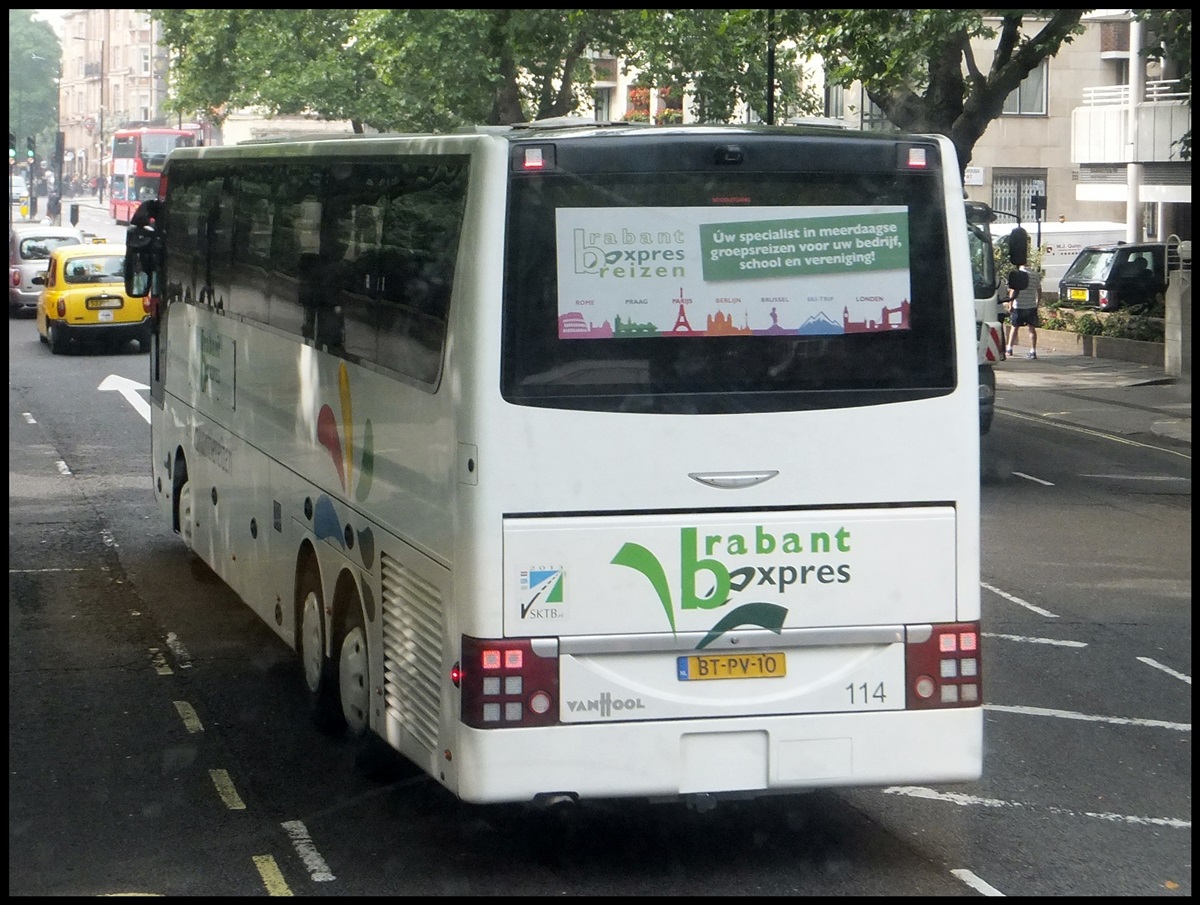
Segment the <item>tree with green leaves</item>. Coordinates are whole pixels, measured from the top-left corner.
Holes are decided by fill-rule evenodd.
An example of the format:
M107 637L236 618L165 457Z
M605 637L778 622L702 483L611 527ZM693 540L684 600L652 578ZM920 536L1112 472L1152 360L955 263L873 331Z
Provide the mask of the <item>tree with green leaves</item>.
M596 47L623 53L632 12L609 10L360 9L354 10L154 10L151 14L163 24L164 41L172 53L172 108L188 116L199 109L218 122L230 107L258 106L274 114L312 113L324 119L349 119L357 132L364 129L444 132L465 124L518 122L568 114L576 109L593 80L590 51Z
M1133 10L1135 18L1144 23L1149 33L1142 54L1149 59L1163 62L1164 77L1179 80L1179 91L1187 94L1187 106L1191 108L1191 9L1164 9L1146 10ZM1180 157L1184 160L1191 160L1191 129L1179 139Z
M33 18L34 10L10 10L9 49L10 59L9 128L16 136L19 144L17 160L25 161L25 138L34 137L37 144L39 159L50 159L58 127L58 80L60 73L61 45L50 24Z
M1083 31L1081 18L1089 10L888 10L879 9L797 10L781 11L782 29L795 40L803 55L818 56L825 62L827 79L833 84L848 85L857 80L892 124L904 131L942 133L955 145L962 168L970 163L975 145L993 120L1000 116L1005 100L1027 75ZM972 42L978 39L992 42L991 60L977 58Z

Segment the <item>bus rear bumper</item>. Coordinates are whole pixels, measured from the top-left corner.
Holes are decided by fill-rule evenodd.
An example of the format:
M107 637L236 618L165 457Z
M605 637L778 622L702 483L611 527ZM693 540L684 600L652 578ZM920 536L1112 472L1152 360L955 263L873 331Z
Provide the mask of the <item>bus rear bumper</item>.
M982 769L982 707L944 710L822 714L760 718L553 726L544 728L479 730L461 726L455 759L456 793L467 802L482 803L534 801L560 795L578 798L672 798L706 794L739 797L803 791L818 788L967 782L979 779Z

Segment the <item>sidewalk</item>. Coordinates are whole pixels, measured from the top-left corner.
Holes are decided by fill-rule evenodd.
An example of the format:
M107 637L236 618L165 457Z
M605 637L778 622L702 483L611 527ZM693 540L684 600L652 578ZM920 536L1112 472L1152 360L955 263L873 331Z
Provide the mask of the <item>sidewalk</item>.
M1114 359L1095 358L1059 348L1052 337L1044 337L1039 333L1038 360L1026 360L1027 345L1016 346L1014 355L996 365L996 409L1001 412L1013 412L1123 436L1149 435L1168 439L1191 446L1191 379L1166 376L1163 366L1142 365Z

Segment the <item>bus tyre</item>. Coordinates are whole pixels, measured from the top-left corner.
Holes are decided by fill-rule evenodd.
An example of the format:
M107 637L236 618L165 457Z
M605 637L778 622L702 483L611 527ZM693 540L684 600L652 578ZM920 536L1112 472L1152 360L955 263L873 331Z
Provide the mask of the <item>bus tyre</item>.
M364 738L369 730L370 688L367 640L360 607L357 598L349 601L337 648L338 686L341 712L348 736L356 741Z
M337 688L337 671L333 663L325 654L324 602L319 573L314 563L309 562L303 567L298 584L300 628L299 645L305 683L308 694L310 714L316 726L324 733L336 735L345 730L346 725Z
M195 550L195 529L194 496L190 482L185 478L178 488L177 495L179 534L188 550Z

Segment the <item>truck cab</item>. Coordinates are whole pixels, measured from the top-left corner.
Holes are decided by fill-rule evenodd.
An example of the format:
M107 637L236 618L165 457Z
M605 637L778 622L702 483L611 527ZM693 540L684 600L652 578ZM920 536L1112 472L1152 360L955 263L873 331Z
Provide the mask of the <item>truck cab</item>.
M992 236L989 226L995 220L995 213L986 203L966 201L966 213L972 268L977 334L979 376L980 422L981 434L986 434L990 429L994 416L995 384L994 363L1005 359L1004 334L1000 314L1000 305Z

